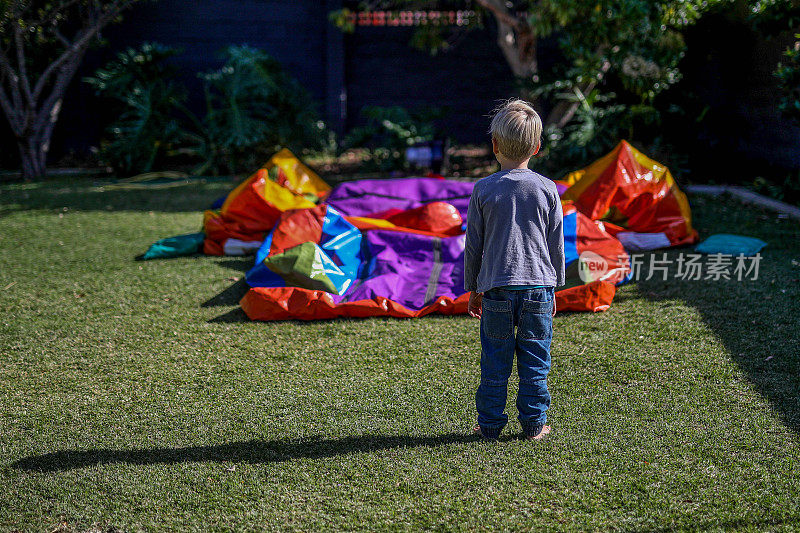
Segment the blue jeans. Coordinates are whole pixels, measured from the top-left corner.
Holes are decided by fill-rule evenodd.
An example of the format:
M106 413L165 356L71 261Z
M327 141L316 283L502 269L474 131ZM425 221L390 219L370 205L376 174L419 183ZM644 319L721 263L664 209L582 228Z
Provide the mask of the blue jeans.
M507 425L508 418L505 412L507 397L507 383L512 371L513 360L516 352L519 378L519 390L517 400L520 422L525 433L536 435L546 421L546 411L551 403L546 380L551 365L550 350L552 338L552 318L554 287L544 287L522 290L492 289L486 292L483 298L480 334L482 351L481 356L481 382L476 394L476 405L478 413L478 422L485 434L495 436Z

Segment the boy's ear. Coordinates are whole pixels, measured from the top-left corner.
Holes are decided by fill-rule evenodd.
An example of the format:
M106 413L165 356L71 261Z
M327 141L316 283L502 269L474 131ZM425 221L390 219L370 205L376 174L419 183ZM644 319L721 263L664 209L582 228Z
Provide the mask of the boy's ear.
M495 155L497 155L499 152L498 144L496 139L493 136L491 140L492 144L492 150Z
M540 151L541 145L541 139L538 144L531 157L535 156Z

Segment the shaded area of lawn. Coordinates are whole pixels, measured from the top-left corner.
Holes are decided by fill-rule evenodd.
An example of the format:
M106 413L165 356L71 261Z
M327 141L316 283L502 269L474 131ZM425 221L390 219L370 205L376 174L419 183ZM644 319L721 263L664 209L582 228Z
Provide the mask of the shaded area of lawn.
M177 199L175 190L144 193L127 209L127 191L104 191L87 204L82 191L48 193L44 187L24 204L1 198L6 209L0 239L0 520L0 529L38 530L99 528L193 530L265 529L544 529L555 530L777 529L800 522L795 496L800 492L798 416L798 265L798 225L728 200L692 198L700 232L735 231L767 239L759 282L644 281L621 288L614 306L607 313L558 315L551 378L553 435L534 446L515 438L520 426L512 421L503 442L487 446L472 440L473 394L479 380L477 322L468 318L433 316L418 320L369 319L316 322L255 323L244 320L238 304L249 259L189 257L166 261L133 262L155 239L197 229L201 210L222 193L216 184L192 184ZM509 401L513 420L514 381Z
M343 455L381 451L396 448L428 447L475 441L476 437L462 433L454 433L445 435L424 437L369 435L343 437L339 439L309 438L293 441L282 440L270 441L255 440L222 444L176 448L151 448L124 450L102 449L63 451L21 459L11 465L16 468L41 472L66 470L110 463L124 463L136 465L169 464L188 462L240 462L251 463L278 462L304 458L315 459Z
M704 237L714 233L739 233L760 238L769 243L762 253L757 280L715 280L711 279L684 281L651 279L639 282L640 293L661 304L679 300L697 310L714 333L724 344L731 358L742 370L760 393L771 402L773 408L780 413L785 424L800 434L800 325L800 224L793 220L780 218L776 213L744 205L728 197L694 196L692 200L696 224ZM681 251L688 252L692 250L669 251L666 256L674 260ZM665 252L655 252L659 257Z
M208 208L215 199L228 193L238 182L232 178L217 178L197 179L178 186L166 188L119 188L122 184L115 184L105 180L77 179L73 178L56 178L41 182L0 184L0 218L16 212L32 210L93 211L146 211L169 212L197 212Z

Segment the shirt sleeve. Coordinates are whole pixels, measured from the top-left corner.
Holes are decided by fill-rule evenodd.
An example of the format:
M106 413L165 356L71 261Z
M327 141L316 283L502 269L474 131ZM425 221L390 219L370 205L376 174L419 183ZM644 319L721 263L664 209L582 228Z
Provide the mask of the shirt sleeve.
M551 263L555 270L557 279L556 287L565 285L565 261L564 244L563 221L563 209L560 199L556 197L554 206L551 212L550 223L550 230L548 233L548 247L550 254Z
M484 221L475 187L472 193L469 204L467 216L467 224L465 240L464 267L464 289L467 291L477 291L477 280L481 266L483 253L484 235Z

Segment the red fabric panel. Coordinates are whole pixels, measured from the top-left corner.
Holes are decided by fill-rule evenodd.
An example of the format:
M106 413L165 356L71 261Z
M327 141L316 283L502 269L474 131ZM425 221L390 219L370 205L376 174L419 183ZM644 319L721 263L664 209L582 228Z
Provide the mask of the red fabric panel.
M408 318L419 317L434 313L449 315L466 314L469 294L462 295L455 299L441 297L435 302L418 311L412 310L384 297L376 297L371 299L335 304L329 294L323 291L291 287L280 287L270 288L261 287L250 289L239 303L249 319L267 321L299 319L304 320L329 319L339 317L355 317L388 316L400 318ZM597 312L607 310L610 306L616 290L615 285L599 281L556 292L556 303L558 311L586 311Z
M203 253L207 255L218 256L224 255L223 247L224 245L224 241L221 242L206 238L203 245Z
M615 271L614 275L604 280L614 283L620 282L630 271L628 255L620 241L600 228L597 222L591 220L578 211L577 216L577 250L579 254L588 251L593 252L606 260L609 271Z
M458 210L451 204L437 201L426 204L417 208L404 211L387 217L388 221L399 226L449 235L456 235L461 233L462 218Z
M263 184L269 178L266 170L260 168L248 181L248 185L244 188L223 207L222 214L229 237L233 232L249 237L241 240L263 240L264 233L270 231L282 212L263 198Z
M239 304L250 319L267 321L297 319L304 320L329 319L339 317L355 317L388 316L400 318L418 317L433 313L449 315L466 313L469 295L465 294L455 299L441 297L433 303L418 311L409 309L391 300L379 296L372 299L334 304L329 294L323 291L291 287L280 287L270 288L261 287L249 289Z
M327 208L326 204L320 204L313 208L305 209L288 210L281 215L277 225L275 226L270 249L271 254L280 253L305 242L317 242L321 241L323 221Z
M621 143L615 160L600 175L575 201L577 209L593 220L606 219L623 227L628 231L647 233L664 233L673 245L683 242L693 242L696 237L694 231L690 231L677 200L673 187L664 180L646 179L652 172L639 163L633 155L629 146ZM618 232L616 227L609 226L608 231L614 235Z
M556 292L556 303L557 311L584 311L595 312L606 311L611 305L617 288L611 283L603 281L596 281L585 285L581 285Z

